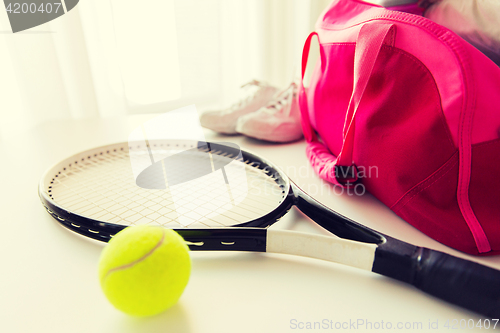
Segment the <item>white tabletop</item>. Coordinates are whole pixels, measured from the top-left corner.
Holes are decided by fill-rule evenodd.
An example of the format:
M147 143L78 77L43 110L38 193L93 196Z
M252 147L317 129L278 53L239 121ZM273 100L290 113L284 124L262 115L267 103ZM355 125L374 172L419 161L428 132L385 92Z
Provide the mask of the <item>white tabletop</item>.
M2 186L1 210L2 236L1 246L2 272L0 276L0 332L117 332L121 333L132 332L266 332L335 331L335 325L344 325L342 331L385 331L380 325L402 326L401 332L444 331L488 332L484 329L451 329L472 318L475 325L481 317L436 299L394 280L356 269L318 260L282 255L247 253L191 253L193 265L191 279L178 304L162 315L144 319L130 317L114 309L101 292L97 275L97 265L103 244L88 240L64 229L50 217L40 203L37 193L37 184L44 170L61 159L86 149L114 142L126 141L131 130L151 116L131 116L117 119L73 120L51 122L12 137L3 138L0 143ZM219 136L207 130L207 140L232 141L265 157L282 167L297 184L321 202L347 216L377 230L408 242L453 254L500 269L500 257L473 257L453 250L431 239L409 225L370 195L360 196L334 195L330 185L323 182L314 174L306 159L304 142L280 145L269 144L239 136ZM295 209L273 227L320 233L324 232ZM312 326L317 321L316 329L306 329L308 321ZM429 330L429 323L439 328Z

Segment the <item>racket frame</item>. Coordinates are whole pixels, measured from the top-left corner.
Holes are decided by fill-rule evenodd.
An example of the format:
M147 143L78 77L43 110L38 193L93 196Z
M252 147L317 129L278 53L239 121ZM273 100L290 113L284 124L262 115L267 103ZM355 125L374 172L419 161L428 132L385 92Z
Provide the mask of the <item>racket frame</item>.
M283 193L283 200L275 209L263 216L247 222L224 228L191 229L185 228L174 228L187 242L191 250L200 251L241 251L266 252L266 228L275 223L282 217L294 206L300 210L324 228L341 238L367 243L380 244L385 241L385 236L343 216L323 205L308 195L290 180L282 170L266 159L247 151L237 149L233 146L210 142L180 140L170 141L152 141L147 144L153 146L162 145L166 142L170 145L184 147L210 147L213 152L222 152L236 155L241 154L243 162L263 171L279 185ZM55 170L63 170L74 163L83 162L87 159L101 155L120 151L145 144L139 142L133 143L120 143L103 146L74 155L48 169L39 183L39 195L42 203L48 212L55 220L68 229L84 236L100 241L107 242L118 232L128 226L96 220L60 207L51 195L51 186L61 172Z

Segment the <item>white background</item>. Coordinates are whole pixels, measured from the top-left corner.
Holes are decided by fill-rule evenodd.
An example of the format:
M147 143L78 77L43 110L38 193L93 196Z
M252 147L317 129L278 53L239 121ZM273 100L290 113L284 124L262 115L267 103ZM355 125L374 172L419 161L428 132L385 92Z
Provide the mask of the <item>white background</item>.
M115 116L136 113L164 112L195 103L199 110L224 107L236 102L242 93L239 86L254 79L263 80L284 89L289 84L299 69L302 46L317 18L330 0L147 0L138 2L130 0L81 0L74 9L55 20L28 30L12 34L6 11L0 9L0 118L0 137L16 131L20 128L33 127L42 122L60 119L80 119Z

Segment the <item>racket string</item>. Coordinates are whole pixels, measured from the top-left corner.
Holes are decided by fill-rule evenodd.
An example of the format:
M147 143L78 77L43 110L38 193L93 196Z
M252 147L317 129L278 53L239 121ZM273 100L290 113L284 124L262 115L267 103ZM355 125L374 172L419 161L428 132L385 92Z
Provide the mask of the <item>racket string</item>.
M245 178L232 179L231 195L235 196L232 201L227 200L228 186L218 177L204 177L203 186L194 191L184 184L176 185L175 199L172 195L172 191L142 189L136 185L130 165L130 156L126 149L96 154L80 161L76 161L59 173L53 180L51 197L61 205L91 218L118 224L130 225L141 224L155 224L179 228L179 220L183 220L181 227L219 227L237 224L257 218L274 209L283 197L275 177L271 177L255 163L247 161L237 163L244 166ZM234 155L219 151L212 151L212 155L231 161ZM181 170L183 176L193 170L194 161ZM164 156L173 155L176 151L164 152ZM229 163L225 168L230 169Z

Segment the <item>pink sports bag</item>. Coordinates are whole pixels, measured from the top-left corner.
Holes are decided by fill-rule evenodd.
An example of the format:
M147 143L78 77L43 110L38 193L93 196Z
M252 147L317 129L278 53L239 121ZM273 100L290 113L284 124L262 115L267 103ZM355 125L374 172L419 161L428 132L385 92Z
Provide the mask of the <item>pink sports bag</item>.
M325 180L345 187L360 184L406 221L429 236L453 248L472 254L497 254L500 249L500 68L491 60L451 31L421 16L389 10L357 0L335 0L323 13L316 24L316 31L309 36L304 46L302 64L302 79L305 71L311 40L316 35L320 44L320 58L316 65L307 91L301 86L299 98L304 134L308 142L307 155L315 171Z

